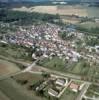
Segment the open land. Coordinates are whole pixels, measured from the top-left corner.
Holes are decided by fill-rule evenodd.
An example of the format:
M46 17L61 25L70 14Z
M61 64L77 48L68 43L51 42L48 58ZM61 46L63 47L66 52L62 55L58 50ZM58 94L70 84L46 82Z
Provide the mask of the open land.
M28 82L27 86L37 82L38 81L44 78L40 75L34 74L32 74L28 72L25 73L19 74L15 76L14 77L15 80L28 80Z
M62 94L61 100L67 100L65 99L70 100L75 100L77 96L78 93L76 93L72 91L68 88L67 88L63 95Z
M34 12L47 13L52 14L67 15L74 15L86 17L86 16L91 17L99 17L99 8L95 7L84 7L80 5L77 5L73 6L75 5L71 6L67 5L65 6L61 5L63 6L57 5L59 6L37 6L28 8L24 7L18 8L13 8L13 10L23 11Z
M37 75L32 73L26 72L27 73L23 73L15 76L12 78L17 81L16 82L20 84L21 81L24 80L28 80L27 84L21 86L27 89L29 88L27 87L38 84L38 82L42 81L43 80L44 80L44 77L41 75ZM65 100L67 96L68 100L74 100L76 97L78 93L72 92L72 90L70 90L69 86L65 91L63 95L61 96L60 100ZM52 86L54 89L56 87L55 82L53 83L52 81L51 82L49 77L48 79L45 79L46 83L48 80L48 85L45 86L44 91L46 91L45 94L47 97L48 95L47 91L48 92L47 90L50 88L52 88ZM35 93L37 91L33 91L33 88L32 90L28 90L28 91L31 95L31 92L34 97L36 96ZM38 100L42 100L42 99L45 100L49 100L46 98L41 97L41 99L39 99L39 98L38 96ZM40 84L41 86L42 84L43 83ZM53 86L53 85L54 83L54 86L54 88ZM40 86L38 85L37 85L38 87Z
M86 22L78 24L80 27L89 29L93 28L97 28L95 27L99 28L99 22L93 22L87 21L89 22Z
M0 92L0 100L10 100L1 90Z
M82 75L83 74L87 74L89 69L89 67L88 65L85 69L81 68L83 67L83 63L85 63L83 61L79 61L79 63L71 62L66 63L66 62L61 59L60 59L56 57L52 59L51 60L45 59L39 62L40 65L46 67L50 69L52 69L63 72L69 72L70 73ZM82 69L83 69L83 70L82 71Z
M10 59L12 58L21 60L26 61L27 61L27 62L31 60L31 58L30 53L32 53L27 51L31 50L25 47L15 45L5 44L0 43L0 55L4 56Z
M99 78L98 76L99 74L98 68L99 69L98 65L95 65L91 66L87 63L85 63L87 62L83 60L76 63L74 62L67 62L67 63L61 59L59 59L56 57L50 60L48 59L46 59L39 61L39 65L52 70L60 71L61 72L74 74L79 75L83 77L86 76L86 78L90 78L88 79L93 78L98 80Z
M5 75L17 72L17 71L21 71L20 70L16 64L10 62L0 59L0 75Z
M33 93L34 92L28 91L29 90L25 88L28 88L20 85L22 84L18 84L14 79L8 78L8 79L0 81L0 90L8 97L9 97L10 100L41 100L40 97L35 96ZM7 100L6 98L5 100Z
M24 89L25 93L27 93L27 95L29 95L29 97L31 97L31 98L29 98L29 100L31 100L31 98L34 100L35 99L35 100L42 100L43 99L43 100L47 100L44 98L43 97L36 96L35 91L32 90L28 88L32 85L38 82L43 79L42 75L32 74L31 73L27 72L26 73L22 73L17 75L13 77L13 81L15 81L17 83L17 85L19 85L20 86L20 89ZM27 84L24 84L22 85L22 81L27 80ZM24 99L24 100L28 100L28 99ZM18 100L21 100L21 98L19 99ZM23 98L22 99L23 100ZM19 90L20 91L20 90ZM17 100L17 99L16 99Z
M71 41L72 39L69 41L64 42L58 35L59 29L63 34L65 29L66 34L68 32L66 27L66 29L63 28L63 30L58 26L51 24L46 23L48 24L43 24L35 26L35 25L26 29L24 27L20 27L20 32L17 32L14 39L10 38L16 43L18 42L21 44L26 45L27 42L31 47L36 48L35 52L31 53L30 53L29 49L24 48L20 46L17 47L16 45L14 46L1 44L0 51L1 55L5 56L7 55L13 58L20 59L30 60L32 54L32 58L37 59L42 55L44 59L40 60L41 61L37 62L39 65L52 70L60 71L60 73L64 72L73 74L73 75L84 76L87 78L83 79L92 82L98 82L98 81L94 79L98 79L99 81L99 66L97 57L95 50L92 54L94 53L92 56L90 55L87 57L88 54L90 54L89 51L85 53L85 51L79 53L71 47L74 40L79 40L84 41L84 35L83 33L79 33L75 31L73 32L69 32L70 36L74 35L73 41ZM53 90L53 88L57 90L55 87L56 86L55 82L55 78L54 82L49 78L45 80L43 75L36 75L31 72L33 71L27 70L29 73L28 72L13 76L12 77L5 80L0 81L0 98L6 98L6 97L11 100L47 100L45 99L47 98L36 95L36 90L38 88L47 92L48 94L48 89L52 87ZM37 7L28 8L24 7L20 8L14 8L13 10L25 11L30 12L36 12L54 14L66 15L70 15L85 16L95 17L99 16L99 10L94 7L86 7L82 8L81 6L35 6ZM66 100L66 98L69 100L75 100L75 99L78 94L73 92L69 89L67 88L60 100ZM8 68L8 62L7 60L7 65L5 61L1 60L1 66L0 64L2 74L4 74L9 71L5 66L7 66ZM92 97L94 93L96 96L99 95L98 87L93 86L91 89ZM91 23L85 22L80 24L84 25L85 27ZM30 89L31 86L35 86L36 84L36 87L33 92L33 87ZM79 86L80 82L76 82L76 86ZM33 45L35 40L38 43L34 43L37 45ZM25 33L29 35L25 37ZM95 59L95 63L91 60ZM47 83L52 82L51 85ZM94 26L87 26L89 27L89 28ZM26 41L24 40L32 40L30 41ZM55 91L59 93L61 91ZM80 94L83 94L83 90ZM12 68L10 64L9 64L11 68L12 71ZM98 22L97 24L96 28L98 26ZM70 28L72 31L72 26ZM69 43L70 47L67 45ZM63 51L68 51L66 52L61 52ZM81 99L83 95L80 96ZM77 23L79 22L75 22L73 23ZM64 60L64 56L66 57ZM93 24L94 25L94 22L92 22ZM67 38L68 37L64 38L67 39ZM72 19L75 20L77 19ZM39 85L37 84L40 83Z

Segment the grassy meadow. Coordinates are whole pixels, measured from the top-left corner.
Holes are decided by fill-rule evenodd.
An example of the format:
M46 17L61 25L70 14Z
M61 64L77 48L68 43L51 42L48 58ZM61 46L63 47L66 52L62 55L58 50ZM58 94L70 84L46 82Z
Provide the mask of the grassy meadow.
M34 100L32 99L39 100L37 99L36 98L31 96L27 91L14 81L14 80L10 78L5 80L0 81L0 89L4 94L8 96L10 100Z
M99 28L99 22L93 22L87 21L89 22L86 22L78 24L80 27L89 29L93 28L97 28L95 27Z
M47 68L51 69L52 70L60 71L61 72L74 74L79 75L83 77L84 77L84 76L88 78L93 79L94 82L95 78L98 82L99 78L99 66L98 68L99 65L94 65L90 66L90 64L84 60L81 60L77 62L65 61L56 57L50 60L51 59L45 59L38 62L39 65L44 67Z

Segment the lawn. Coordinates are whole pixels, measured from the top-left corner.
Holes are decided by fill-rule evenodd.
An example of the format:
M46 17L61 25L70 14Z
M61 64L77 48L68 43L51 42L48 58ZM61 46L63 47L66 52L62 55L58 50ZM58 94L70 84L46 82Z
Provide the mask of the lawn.
M5 60L0 59L0 77L2 75L6 75L20 71L19 67L15 64L7 61Z
M77 96L78 93L76 93L72 91L68 88L67 88L64 93L60 99L61 100L75 100Z

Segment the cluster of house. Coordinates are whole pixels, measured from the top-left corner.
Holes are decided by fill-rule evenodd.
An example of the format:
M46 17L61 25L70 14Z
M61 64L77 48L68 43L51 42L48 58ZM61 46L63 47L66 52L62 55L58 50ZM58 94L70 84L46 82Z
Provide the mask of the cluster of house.
M60 27L60 26L48 23L44 23L42 24L38 24L26 27L20 26L19 26L17 31L14 34L10 32L10 34L6 36L6 35L3 36L3 40L5 40L0 42L6 43L8 42L20 45L23 45L27 47L31 47L36 50L35 51L32 55L33 60L34 59L37 59L38 56L43 56L44 58L48 58L52 59L55 56L59 57L61 59L67 60L69 61L78 62L78 61L82 56L83 58L87 55L85 54L86 55L81 55L81 53L77 52L76 48L77 46L76 42L79 40L83 41L84 39L84 34L76 31L72 26L68 28L66 27ZM64 40L60 38L59 33L65 33L63 32L67 33L67 37L71 37L71 36L76 37L72 39L74 40L68 41L64 41ZM93 50L93 48L95 49L96 53L99 53L99 46L94 46L96 47L88 47L89 51L89 52ZM1 26L3 27L6 26L2 24ZM9 27L9 24L5 25L8 27ZM86 57L86 59L89 59L89 57Z
M97 18L96 17L95 22L99 22L99 18Z
M89 46L85 48L89 50L89 52L93 52L94 50L98 55L99 53L99 45L95 45L97 46Z
M58 32L61 32L66 31L71 29L62 29L62 27L52 24L47 23L45 24L34 25L27 27L29 28L22 27L20 26L18 31L8 37L7 38L10 43L14 43L19 45L23 45L27 47L31 47L36 50L36 52L40 54L44 57L48 58L52 58L54 56L58 56L60 59L63 58L67 60L69 60L77 62L81 56L79 53L72 49L72 47L70 45L73 43L67 42L65 41L60 38L58 34L60 33ZM79 38L81 38L82 34L78 34L74 32L70 32L70 35L73 34ZM35 53L31 56L35 58L36 58L37 54Z
M66 91L66 88L69 88L71 91L78 93L79 91L81 91L84 86L84 83L78 84L73 81L71 81L69 84L68 80L67 81L63 81L63 80L59 79L56 80L56 87L57 89L60 89L60 92L58 92L55 89L51 89L51 88L48 90L49 95L54 96L54 97L59 97L59 96L61 93L64 93L64 91ZM62 89L64 90L63 92L62 92ZM61 86L60 88L59 86ZM58 85L58 86L57 85ZM64 88L63 88L64 87ZM65 89L65 90L64 89Z
M56 5L57 4L63 5L67 4L67 2L63 2L57 1L55 2L53 2L51 3Z
M77 92L81 91L84 85L84 83L80 84L78 84L73 81L72 81L69 86L69 87L73 92Z
M59 94L64 93L61 91L63 91L66 86L67 86L69 82L68 83L68 79L60 78L51 77L49 78L43 82L38 86L36 87L36 91L38 91L43 90L46 94L47 92L47 95L54 97L60 98L58 97L62 96Z
M54 83L55 87L54 88L50 88L48 89L48 93L51 97L52 96L59 98L61 95L60 94L64 92L62 92L64 89L68 84L68 79L60 78L56 78L58 79L54 80L55 82Z
M84 86L85 84L81 82L81 83L71 80L70 79L70 82L68 78L65 78L57 76L58 77L54 76L51 76L51 77L44 81L39 85L36 87L36 91L38 91L43 90L46 94L47 92L47 95L58 98L60 98L64 92L65 92L67 88L72 91L76 93L80 92Z
M98 64L99 64L99 46L97 45L95 46L87 46L86 48L88 52L84 57L86 60L87 58L90 63L90 65L93 61L94 62Z

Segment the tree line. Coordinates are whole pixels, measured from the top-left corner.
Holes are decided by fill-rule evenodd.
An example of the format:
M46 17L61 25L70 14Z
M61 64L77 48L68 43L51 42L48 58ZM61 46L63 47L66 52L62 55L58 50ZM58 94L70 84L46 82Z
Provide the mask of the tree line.
M50 14L43 14L35 12L30 13L28 12L15 11L11 10L4 9L0 9L0 21L9 23L12 22L16 22L18 24L25 25L29 24L33 24L33 22L39 21L43 21L52 23L56 23L55 20L59 20L58 21L60 20L60 16L58 14L54 15Z

